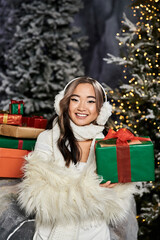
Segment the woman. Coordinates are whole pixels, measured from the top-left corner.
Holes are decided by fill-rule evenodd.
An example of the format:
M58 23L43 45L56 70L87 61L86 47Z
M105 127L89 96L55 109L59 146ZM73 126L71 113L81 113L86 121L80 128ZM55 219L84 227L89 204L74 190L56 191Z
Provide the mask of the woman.
M27 162L24 168L25 172L24 179L20 186L19 197L19 201L22 207L26 210L27 214L36 214L36 230L33 240L58 240L110 240L110 233L108 225L111 223L114 224L124 221L131 206L132 195L135 191L135 184L113 184L108 181L104 184L100 184L100 180L96 173L96 168L94 148L95 138L103 138L104 125L111 114L111 105L106 101L106 97L104 89L96 80L86 77L79 77L68 83L64 90L57 95L55 99L55 109L58 116L53 122L53 129L44 131L40 134L36 143L35 150L26 158Z

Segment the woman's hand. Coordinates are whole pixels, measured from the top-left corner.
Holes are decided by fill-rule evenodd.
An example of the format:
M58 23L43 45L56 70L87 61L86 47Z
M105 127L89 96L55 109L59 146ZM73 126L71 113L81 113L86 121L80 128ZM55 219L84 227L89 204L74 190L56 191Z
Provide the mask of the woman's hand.
M111 181L107 181L106 183L100 184L101 187L112 188L118 184L119 183L112 183L111 185Z

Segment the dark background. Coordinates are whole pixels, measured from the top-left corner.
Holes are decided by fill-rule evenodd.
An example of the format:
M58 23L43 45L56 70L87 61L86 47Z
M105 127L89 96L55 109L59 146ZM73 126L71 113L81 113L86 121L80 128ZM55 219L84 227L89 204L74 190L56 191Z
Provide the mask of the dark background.
M120 50L118 43L116 39L116 35L120 30L121 26L121 22L123 19L123 12L125 12L127 16L131 21L136 22L136 18L133 17L133 13L131 9L132 0L122 0L124 1L116 0L83 0L84 4L84 7L75 18L76 25L81 27L83 34L88 36L89 47L82 54L85 70L86 75L97 79L98 81L106 83L113 88L118 86L119 81L122 81L122 68L113 64L108 64L102 59L106 57L106 53L110 53L116 56L119 56Z

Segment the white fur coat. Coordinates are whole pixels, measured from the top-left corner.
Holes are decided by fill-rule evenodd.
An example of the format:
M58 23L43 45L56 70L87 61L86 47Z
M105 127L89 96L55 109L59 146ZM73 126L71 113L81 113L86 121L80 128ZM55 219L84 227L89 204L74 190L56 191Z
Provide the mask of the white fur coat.
M90 221L98 222L105 219L107 223L117 224L120 221L124 221L131 206L131 202L133 195L136 191L135 184L131 183L123 184L119 184L113 188L104 188L99 186L100 181L95 171L95 165L92 161L79 175L73 164L68 168L60 165L56 159L56 154L54 154L55 158L50 154L44 156L44 152L37 149L26 157L27 162L24 167L25 172L23 181L20 185L19 195L18 199L21 207L25 209L27 214L36 214L36 219L37 225L49 225L53 226L54 222L59 223L64 226L69 223L86 225ZM47 130L46 133L41 134L41 139L44 139L44 135L47 135Z

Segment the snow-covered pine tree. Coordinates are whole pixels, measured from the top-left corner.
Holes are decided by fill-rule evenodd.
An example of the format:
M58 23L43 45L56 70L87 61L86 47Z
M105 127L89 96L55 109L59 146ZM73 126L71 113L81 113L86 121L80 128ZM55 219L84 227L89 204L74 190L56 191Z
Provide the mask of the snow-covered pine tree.
M79 29L73 25L74 16L82 6L81 0L49 0L45 1L35 0L28 3L22 3L20 16L18 25L16 27L16 31L13 37L13 45L6 54L5 58L7 69L5 73L1 73L1 77L4 83L0 89L4 91L3 86L5 86L5 91L8 98L4 101L1 102L1 107L5 110L8 106L10 99L23 99L25 103L25 114L41 114L47 116L53 113L53 102L55 94L65 86L66 82L77 76L83 75L83 70L82 59L80 54L80 50L85 44L84 38L79 36Z
M15 28L18 20L17 19L17 9L19 10L21 4L21 0L14 0L16 1L8 0L0 0L0 72L1 72L5 71L6 67L5 60L5 54L10 47L11 47L12 41L13 40L12 37L15 31ZM2 82L1 75L0 78L0 87L2 90L0 96L0 100L4 99L5 97L5 90L7 82ZM3 90L4 88L4 92Z
M145 193L142 198L137 199L138 207L138 216L140 230L139 233L139 239L153 239L158 240L157 236L159 236L160 206L160 151L159 153L160 145L160 86L159 71L160 67L159 62L160 34L160 14L159 10L160 4L159 0L145 0L141 1L134 1L132 8L137 20L136 24L132 23L124 14L124 20L122 23L122 28L121 33L116 34L122 51L122 57L116 57L110 54L104 60L108 63L115 63L124 66L124 75L123 84L121 84L119 89L109 91L109 96L114 106L114 111L116 118L115 123L117 128L126 127L132 130L136 134L143 136L150 136L154 144L155 148L156 181L152 183L148 183L146 186L148 193Z

